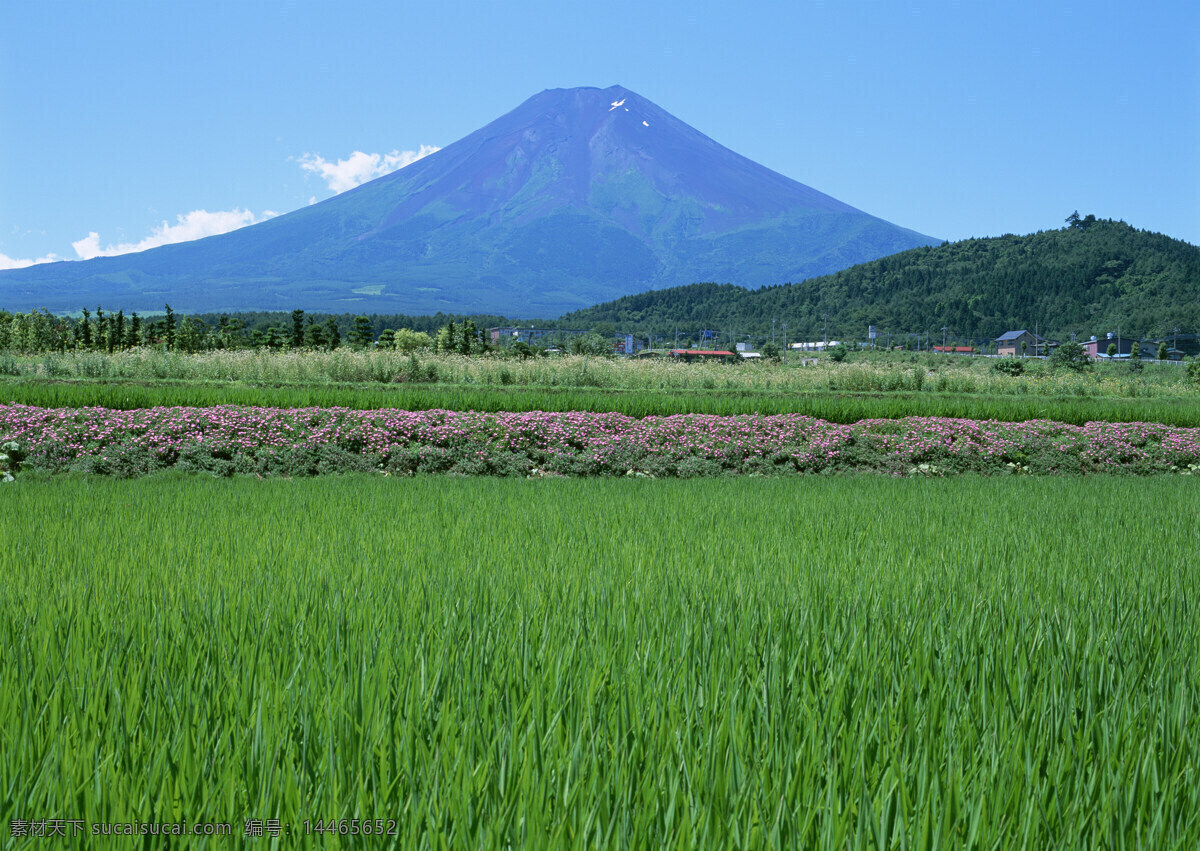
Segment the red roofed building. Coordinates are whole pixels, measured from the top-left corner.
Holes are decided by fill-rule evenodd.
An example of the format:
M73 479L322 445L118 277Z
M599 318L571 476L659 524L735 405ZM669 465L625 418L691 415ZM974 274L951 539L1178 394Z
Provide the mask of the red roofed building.
M727 357L735 357L735 353L727 350L674 349L671 349L669 353L672 357L680 358L684 360L713 359L717 359Z

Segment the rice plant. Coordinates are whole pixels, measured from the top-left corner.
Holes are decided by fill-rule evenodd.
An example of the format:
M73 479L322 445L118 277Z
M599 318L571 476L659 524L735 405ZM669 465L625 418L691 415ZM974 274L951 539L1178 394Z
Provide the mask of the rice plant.
M340 407L362 410L397 409L407 410L609 412L638 417L691 413L721 415L803 414L838 423L852 423L863 419L920 416L1022 421L1044 419L1080 425L1090 422L1149 422L1188 427L1200 427L1200 398L1135 398L1021 395L996 396L946 393L855 393L826 391L784 392L739 389L709 390L632 389L453 385L363 384L253 385L238 383L133 383L126 381L62 381L24 380L0 383L0 404L22 404L48 408L93 407L127 410L167 406L211 407L219 404L285 408Z
M407 848L460 847L1196 847L1199 842L1200 641L1195 614L1200 493L1186 478L1163 478L1135 486L1113 479L575 481L350 477L312 480L222 481L164 476L130 482L85 478L32 479L0 490L8 520L0 564L0 815L10 845L14 820L232 822L277 819L284 844L321 845L352 841L311 832L317 819L386 819L395 833L368 843Z

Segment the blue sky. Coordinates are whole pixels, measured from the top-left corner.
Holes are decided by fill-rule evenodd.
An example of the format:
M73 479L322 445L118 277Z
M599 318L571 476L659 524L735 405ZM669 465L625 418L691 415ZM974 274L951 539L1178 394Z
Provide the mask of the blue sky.
M1200 4L1178 0L1154 3L927 0L863 3L816 0L789 2L487 2L396 3L241 0L234 2L63 2L7 3L0 12L0 269L46 258L76 259L220 232L306 205L460 138L546 88L625 85L736 152L866 211L923 233L951 240L1055 228L1075 209L1200 243Z

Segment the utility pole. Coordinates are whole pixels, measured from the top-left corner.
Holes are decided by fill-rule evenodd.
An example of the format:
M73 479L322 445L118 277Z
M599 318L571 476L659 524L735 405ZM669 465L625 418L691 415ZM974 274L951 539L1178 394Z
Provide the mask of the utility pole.
M823 348L827 349L828 347L827 313L823 314L824 324L824 344Z
M772 335L771 340L773 346L775 342L775 330L776 320L773 316L772 323Z
M787 333L787 325L785 320L782 325L784 344L783 349L785 356L788 350Z
M945 354L946 352L946 340L947 326L942 326L941 330L943 331L943 346L942 353Z

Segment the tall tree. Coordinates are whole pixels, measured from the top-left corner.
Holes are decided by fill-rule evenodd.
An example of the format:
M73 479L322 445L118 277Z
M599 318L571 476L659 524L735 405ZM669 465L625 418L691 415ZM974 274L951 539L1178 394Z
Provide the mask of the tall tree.
M92 335L90 319L90 313L87 308L83 308L82 313L83 317L80 324L80 341L84 349L90 349L92 345Z
M291 311L292 327L291 347L298 350L304 346L305 331L304 320L304 311L300 309Z
M357 347L364 348L370 347L374 339L374 335L371 320L365 315L360 315L354 318L349 337L351 344Z
M324 348L327 344L325 327L316 323L314 319L310 316L307 321L307 325L305 331L305 343L310 347L316 349Z
M96 331L94 341L96 350L106 350L108 347L108 320L99 304L96 309Z

